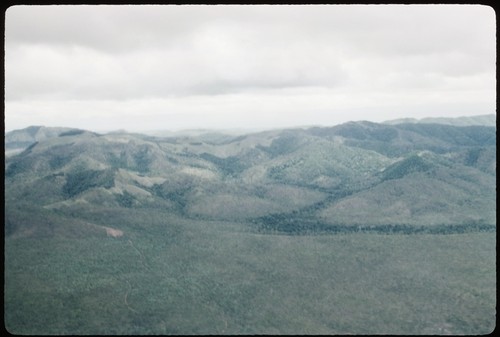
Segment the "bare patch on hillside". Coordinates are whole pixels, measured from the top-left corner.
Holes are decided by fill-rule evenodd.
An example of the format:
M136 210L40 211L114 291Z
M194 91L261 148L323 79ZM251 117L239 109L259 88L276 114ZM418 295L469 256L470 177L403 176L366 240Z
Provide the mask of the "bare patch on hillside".
M123 231L116 229L108 227L104 227L106 231L107 236L116 237L120 237L124 235Z

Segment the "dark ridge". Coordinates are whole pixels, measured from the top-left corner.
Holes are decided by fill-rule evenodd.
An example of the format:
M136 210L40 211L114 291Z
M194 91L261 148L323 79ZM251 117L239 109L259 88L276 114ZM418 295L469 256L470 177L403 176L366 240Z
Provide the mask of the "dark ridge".
M59 133L59 137L72 136L81 134L85 132L85 130L75 129L76 130L71 130L64 132L60 134Z
M409 174L417 172L425 172L431 169L432 165L428 163L421 157L417 155L413 155L403 160L396 162L385 169L382 173L382 180L399 179Z
M340 224L334 225L325 223L320 220L312 219L278 217L274 215L257 218L252 221L254 228L258 232L267 234L302 235L348 234L351 233L363 233L386 234L386 235L397 234L411 235L414 234L438 234L442 235L471 233L480 232L496 232L496 225L486 223L479 221L466 224L415 225L401 224L367 225L344 225Z
M225 158L221 158L211 154L207 153L202 153L199 157L203 159L211 162L219 167L225 174L230 175L234 175L242 172L246 167L241 162L238 157L232 156Z

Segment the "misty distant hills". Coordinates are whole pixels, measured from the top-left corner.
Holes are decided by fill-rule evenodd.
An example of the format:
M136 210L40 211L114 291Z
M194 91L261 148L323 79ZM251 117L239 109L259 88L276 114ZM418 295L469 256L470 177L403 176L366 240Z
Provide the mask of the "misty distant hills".
M121 132L101 134L76 129L33 127L6 133L6 147L11 148L32 142L23 152L6 158L6 199L8 204L28 203L33 207L65 214L74 213L83 207L134 208L148 209L160 207L180 216L199 219L248 222L263 230L302 232L283 219L295 218L309 225L307 230L328 230L337 226L401 225L496 224L496 128L485 126L457 126L425 123L381 124L366 122L351 122L332 127L275 130L236 136L219 134L172 137L159 137ZM16 218L7 212L11 232L15 232Z
M383 122L385 124L390 124L415 123L438 124L444 124L458 126L469 126L473 125L488 126L496 126L496 114L488 114L486 115L468 116L447 118L445 117L430 117L418 119L412 118L406 118L391 120Z

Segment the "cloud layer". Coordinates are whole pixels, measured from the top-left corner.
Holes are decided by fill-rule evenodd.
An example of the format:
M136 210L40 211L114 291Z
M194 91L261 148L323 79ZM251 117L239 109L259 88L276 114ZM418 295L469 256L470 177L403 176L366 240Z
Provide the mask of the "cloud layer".
M15 6L7 9L5 58L6 127L11 129L36 124L75 126L97 129L126 128L132 129L210 127L271 127L319 124L333 124L353 119L381 120L406 116L421 117L434 114L445 115L495 113L495 13L487 6L442 5L410 6L362 5L288 6Z

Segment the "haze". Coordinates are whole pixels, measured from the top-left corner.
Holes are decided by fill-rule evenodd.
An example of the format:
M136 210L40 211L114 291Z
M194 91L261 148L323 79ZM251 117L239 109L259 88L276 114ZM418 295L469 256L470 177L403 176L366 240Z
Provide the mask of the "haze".
M171 130L202 128L233 129L258 129L314 125L333 125L352 120L381 121L405 117L445 117L478 115L496 113L495 47L495 14L493 8L476 5L389 5L213 6L175 5L145 6L13 6L6 11L5 52L5 131L36 125L75 127L97 131L120 129L139 131L164 129Z

